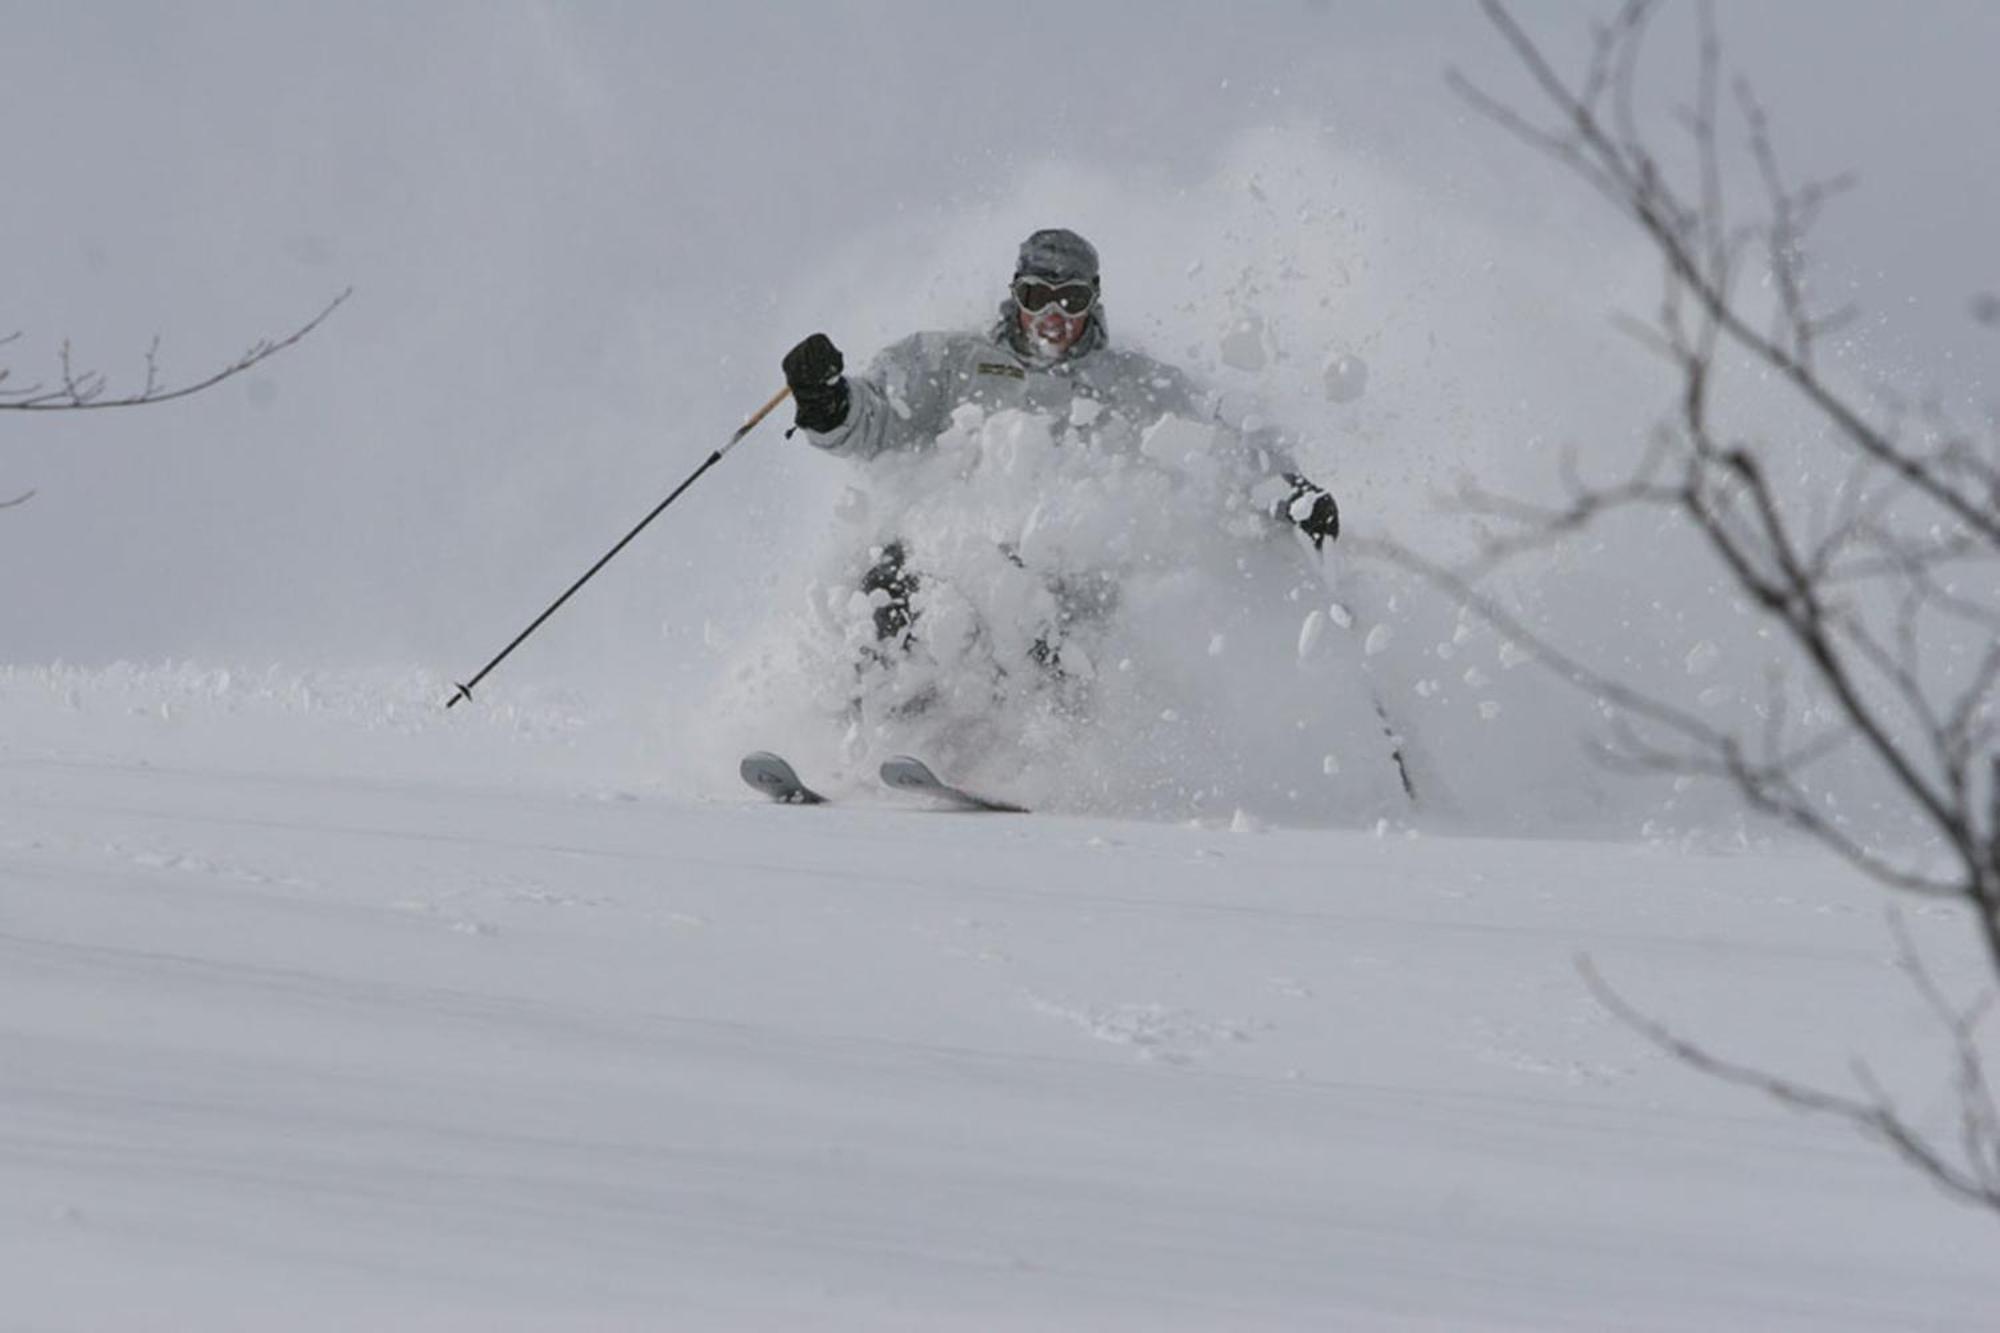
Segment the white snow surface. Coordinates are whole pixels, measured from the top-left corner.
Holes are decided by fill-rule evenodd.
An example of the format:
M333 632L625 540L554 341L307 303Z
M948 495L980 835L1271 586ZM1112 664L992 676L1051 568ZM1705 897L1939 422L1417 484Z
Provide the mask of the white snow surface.
M581 699L496 692L446 716L429 676L306 677L176 667L0 671L0 1326L38 1329L1954 1329L1990 1328L2000 1297L1991 1221L1932 1192L1879 1145L1694 1075L1642 1042L1590 1000L1573 964L1584 953L1633 1000L1726 1055L1838 1086L1859 1055L1930 1128L1952 1123L1933 1023L1894 967L1877 891L1818 856L1780 848L1725 855L1664 844L1266 828L1255 818L1182 823L932 813L884 793L822 809L783 809L726 785L704 794L658 779L657 737ZM1910 921L1941 983L1962 993L1982 975L1961 922L1943 911Z
M0 1328L1991 1329L2000 1305L1990 1222L1933 1194L1879 1146L1686 1072L1599 1010L1574 968L1584 952L1635 1002L1726 1056L1841 1089L1862 1057L1924 1128L1956 1131L1938 1027L1893 967L1879 891L1760 830L1715 783L1612 779L1581 752L1609 719L1506 636L1358 553L1383 538L1453 563L1485 532L1452 503L1461 485L1559 503L1562 459L1611 484L1643 453L1677 386L1608 316L1658 309L1658 262L1621 219L1449 94L1446 67L1508 97L1522 71L1475 6L1365 5L1052 8L1091 76L1043 80L1022 118L1018 53L973 6L827 25L814 43L774 41L766 7L527 4L43 6L0 39L0 113L31 205L9 211L6 366L18 387L76 361L136 389L157 333L165 382L184 383L355 287L329 324L255 374L153 412L59 414L7 436L0 569ZM1344 539L1323 559L1256 528L1188 422L1148 436L1134 461L1069 445L1116 422L961 419L933 456L862 469L763 427L459 709L442 674L481 662L775 391L784 347L824 328L857 366L911 330L985 327L1022 235L1074 225L1101 248L1111 334L1267 415L1342 505ZM1913 25L1892 5L1726 14L1730 60L1769 95L1789 171L1864 181L1814 240L1815 291L1862 310L1819 363L1854 399L1984 420L1990 220L2000 179L1962 126L1992 122L1995 5ZM1641 512L1606 522L1485 582L1530 631L1717 728L1762 736L1780 689L1808 728L1836 718L1691 533ZM1829 499L1820 431L1780 383L1727 365L1711 385L1732 437L1769 441L1770 481L1813 527ZM926 568L919 670L853 688L873 609L856 589L874 546L908 536ZM1878 849L1922 843L1926 828L1853 744L1815 763L1806 786L1835 828ZM992 818L931 814L879 791L874 762L908 747L962 781L1057 813ZM773 810L732 776L747 747L783 749L842 805ZM1992 980L1954 916L1909 918L1945 989L1968 1001ZM1064 583L1118 591L1066 639L1058 688L1023 667ZM1674 115L1699 11L1669 6L1647 85ZM1981 669L1984 633L1922 626L1927 680L1942 692ZM1588 17L1551 6L1533 35L1582 59ZM1390 781L1386 726L1420 779L1419 810ZM1887 70L1921 81L1921 97L1852 97ZM945 706L892 716L929 683ZM1954 208L1910 209L1946 180Z

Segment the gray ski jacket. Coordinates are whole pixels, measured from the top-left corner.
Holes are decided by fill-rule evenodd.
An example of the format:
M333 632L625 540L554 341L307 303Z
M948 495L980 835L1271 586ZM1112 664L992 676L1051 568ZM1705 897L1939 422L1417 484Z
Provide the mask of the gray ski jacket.
M1076 405L1083 399L1140 433L1168 415L1221 426L1245 452L1256 472L1274 479L1298 475L1282 434L1249 418L1231 418L1219 396L1204 391L1182 371L1138 352L1106 346L1100 317L1066 358L1052 363L1022 353L1008 334L1013 316L1004 306L1002 318L989 332L921 332L885 347L861 375L848 377L849 411L840 426L826 432L803 430L810 443L835 454L865 459L885 453L926 447L949 425L955 408L970 403L990 414L1007 409L1023 410L1065 421L1077 420Z

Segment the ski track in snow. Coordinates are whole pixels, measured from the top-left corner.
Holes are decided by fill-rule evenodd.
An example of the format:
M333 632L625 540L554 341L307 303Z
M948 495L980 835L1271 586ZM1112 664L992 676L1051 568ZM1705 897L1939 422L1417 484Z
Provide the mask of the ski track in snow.
M1899 983L1871 889L1815 857L1705 857L1635 845L1210 830L1075 819L950 817L883 804L807 810L434 780L0 755L0 1275L23 1327L1396 1328L1982 1328L2000 1295L1985 1221L1934 1196L1877 1147L1685 1073L1613 1023L1586 996L1571 963L1583 951L1636 1000L1735 1056L1832 1081L1861 1053L1928 1110L1942 1087L1919 1004ZM1946 913L1915 919L1942 975L1959 985L1979 977Z

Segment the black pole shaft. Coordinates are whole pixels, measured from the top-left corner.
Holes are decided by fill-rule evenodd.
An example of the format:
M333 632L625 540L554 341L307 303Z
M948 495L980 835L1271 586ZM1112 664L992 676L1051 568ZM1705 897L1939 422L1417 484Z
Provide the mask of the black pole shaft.
M657 505L470 680L457 685L456 692L445 703L447 709L471 698L473 689L621 551L746 435L789 394L783 390L742 425L726 444L716 450L670 494Z

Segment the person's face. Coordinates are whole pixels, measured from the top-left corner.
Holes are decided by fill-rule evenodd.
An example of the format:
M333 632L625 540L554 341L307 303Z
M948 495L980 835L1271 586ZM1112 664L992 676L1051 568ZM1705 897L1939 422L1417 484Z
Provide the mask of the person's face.
M1084 282L1050 283L1027 277L1016 278L1013 292L1022 331L1044 346L1058 353L1065 352L1083 336L1096 301L1095 285Z
M1066 351L1080 339L1088 323L1088 315L1075 317L1064 315L1058 310L1050 309L1037 314L1021 311L1019 317L1023 331L1039 342L1057 351Z

